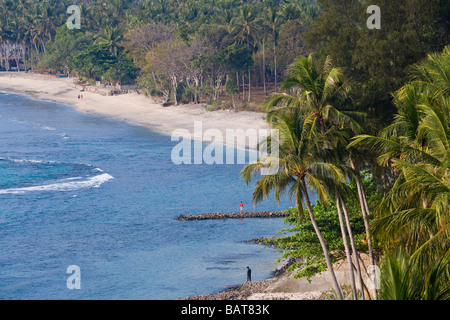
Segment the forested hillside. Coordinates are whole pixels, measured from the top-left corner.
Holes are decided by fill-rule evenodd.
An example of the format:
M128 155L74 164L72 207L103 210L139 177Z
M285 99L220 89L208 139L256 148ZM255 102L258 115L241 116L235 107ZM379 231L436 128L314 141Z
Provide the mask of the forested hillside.
M297 57L314 52L316 58L323 61L329 55L353 85L352 92L359 109L384 116L392 114L391 94L405 82L407 67L425 57L427 53L441 50L448 42L448 1L407 0L395 5L392 1L338 0L73 0L0 0L0 70L30 70L79 76L83 81L127 84L138 83L149 95L158 95L167 103L214 102L226 94L234 103L260 103L265 96L277 91L286 69ZM370 30L366 27L367 7L371 4L379 4L382 14L382 29ZM81 8L81 29L67 29L68 7L75 4Z

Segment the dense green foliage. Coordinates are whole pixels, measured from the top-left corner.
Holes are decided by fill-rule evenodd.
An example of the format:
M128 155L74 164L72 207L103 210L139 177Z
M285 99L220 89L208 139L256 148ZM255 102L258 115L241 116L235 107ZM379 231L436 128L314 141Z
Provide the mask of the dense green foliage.
M448 269L449 259L448 255L442 259L434 261L430 264L429 268L425 273L422 266L418 264L407 255L402 248L393 253L387 253L381 269L380 299L385 300L450 300L450 289Z
M350 79L357 108L388 122L395 110L390 102L390 93L400 88L407 78L405 70L408 66L425 57L427 53L441 50L449 41L449 2L444 0L403 0L398 3L387 0L368 1L362 0L147 0L0 0L0 58L13 48L17 49L10 62L24 68L57 73L69 73L106 82L139 83L147 93L164 97L167 103L213 101L225 94L224 87L227 77L233 76L239 91L237 98L242 103L256 101L255 89L263 90L265 95L278 91L278 83L284 79L284 71L297 57L314 51L322 62L329 54L338 66L342 67L345 76ZM80 64L72 64L72 58L90 45L105 44L113 57L123 54L119 61L126 63L120 72L111 72L116 69L98 65L91 74L79 69ZM63 27L68 17L66 10L73 3L81 7L81 30L68 30ZM382 29L370 30L365 26L368 15L366 10L369 5L379 5L382 13ZM95 62L95 51L89 50L81 55L89 62ZM10 64L2 63L0 69L11 69ZM249 53L237 54L246 47Z
M440 280L446 284L442 289L447 291L448 298L449 282L450 222L450 90L450 47L446 47L440 54L429 54L428 58L412 66L410 70L411 81L395 93L395 105L398 111L393 123L380 132L378 136L360 135L352 143L375 151L378 155L378 160L380 164L390 169L393 179L378 207L377 217L373 222L374 233L386 246L388 250L394 250L400 246L403 250L401 263L409 265L401 270L414 268L411 273L420 274L424 277L431 276L436 270L436 261L444 262L443 270L435 281ZM396 259L388 259L386 263L391 264ZM390 285L384 284L389 288L395 288L394 283Z
M297 56L306 52L302 37L305 26L321 11L315 0L255 0L251 1L229 0L163 0L114 0L108 1L82 0L78 1L68 0L24 0L18 1L0 0L0 57L14 47L20 49L15 60L27 63L22 69L30 67L38 71L47 71L55 73L70 73L87 78L109 82L131 83L137 81L149 93L160 95L174 103L191 101L198 102L200 95L205 100L217 100L223 89L227 75L232 71L238 78L237 85L243 93L242 100L252 101L252 87L267 85L282 74L285 67ZM65 9L74 4L81 7L81 31L64 29L68 16ZM111 61L122 54L120 61L125 61L126 66L118 73L112 72L118 65ZM288 51L283 48L277 52L278 42L292 49ZM125 59L129 59L138 72L134 72ZM9 65L4 63L0 68L9 69ZM104 65L102 58L110 61ZM270 91L276 90L272 83Z
M260 176L261 170L271 164L271 156L265 156L246 166L240 174L248 184L255 176L258 180L252 196L255 203L273 194L278 202L282 193L288 193L296 202L297 207L288 222L294 226L288 230L295 233L277 241L284 250L284 257L291 256L299 260L292 268L303 267L296 275L309 276L325 270L335 279L332 263L345 255L351 269L356 268L352 278L352 298L369 294L371 298L390 299L449 299L450 285L450 176L450 46L409 67L410 81L393 94L394 106L397 111L393 121L375 136L364 134L363 118L359 113L347 112L352 100L348 98L352 92L344 89L341 69L333 67L327 58L323 68L311 58L300 58L288 68L288 76L281 85L285 92L273 95L265 101L268 122L279 131L279 171L270 176ZM363 273L357 258L361 250L369 253L370 265L376 265L375 252L381 256L381 274L375 277L374 283L381 283L379 288L365 288L362 279ZM342 287L334 280L333 289L338 299L344 299ZM370 184L364 183L360 171L370 169ZM314 191L320 200L315 206L310 203L309 191ZM304 215L305 207L309 214L309 220Z
M322 57L330 55L335 63L344 69L345 76L352 80L353 96L360 110L371 111L388 116L396 112L391 102L390 93L399 89L409 78L406 70L409 66L426 57L427 53L441 51L450 41L450 16L450 2L446 0L404 0L400 1L384 0L317 0L324 7L321 14L312 24L307 35L308 41ZM365 12L370 5L376 5L380 7L381 13L381 29L370 30L366 26L366 22L369 15Z

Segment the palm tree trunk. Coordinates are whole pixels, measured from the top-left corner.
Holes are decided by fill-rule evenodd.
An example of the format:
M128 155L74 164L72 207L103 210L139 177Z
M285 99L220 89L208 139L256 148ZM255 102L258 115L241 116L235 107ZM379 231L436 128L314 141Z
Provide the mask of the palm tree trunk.
M276 41L274 38L274 69L275 83L274 88L276 94L277 91L278 82L277 73L277 50Z
M248 100L250 103L251 99L251 69L249 66L248 71L248 82L249 86L248 93Z
M350 250L347 237L347 232L344 224L344 220L341 208L341 202L342 200L337 190L335 191L336 197L336 204L341 232L345 250L347 261L349 265L349 271L351 282L351 284L354 300L358 300L357 297L357 293L355 279L352 262Z
M356 267L359 284L362 295L363 300L365 300L364 286L362 278L362 274L360 265L359 261L359 257L354 240L353 233L351 227L348 213L346 205L341 195L338 195L340 200L340 204L341 204L343 210L346 223L349 236L353 254L355 262L354 263Z
M174 104L177 105L178 105L177 94L177 79L178 78L174 77L172 79L173 90Z
M235 99L234 98L234 94L231 94L232 102L233 110L236 111L237 111L236 106Z
M370 229L369 216L368 218L369 212L369 211L363 185L361 179L358 175L358 177L356 177L356 181L358 192L358 196L359 196L362 213L365 227L368 246L369 255L370 263L371 265L375 265L374 257L371 238Z
M302 196L302 188L301 184L297 184L297 190L295 202L298 212L298 223L301 223L306 217L303 209Z
M236 71L236 77L238 92L238 100L240 100L240 91L239 76L239 72Z
M262 45L263 63L263 70L262 74L263 78L263 84L264 92L265 96L267 96L266 81L266 70L265 53L265 42L263 38Z
M16 64L17 72L20 72L20 68L19 63L20 61L19 50L17 42L14 45L14 59Z
M375 266L375 263L370 230L369 217L368 217L370 213L367 201L364 190L361 177L353 159L350 156L350 163L352 168L356 173L356 181L358 193L362 214L365 227L367 241L369 256L369 261L370 265ZM377 299L377 293L375 289L374 294L374 298Z
M245 101L245 75L244 77L245 72L243 72L242 75L242 79L243 95L243 99L241 100Z
M310 217L312 223L315 231L317 235L323 251L328 269L331 277L332 282L339 299L343 301L343 297L338 283L334 271L331 261L328 249L315 219L313 211L311 205L306 184L303 177L300 182L301 183L306 204Z

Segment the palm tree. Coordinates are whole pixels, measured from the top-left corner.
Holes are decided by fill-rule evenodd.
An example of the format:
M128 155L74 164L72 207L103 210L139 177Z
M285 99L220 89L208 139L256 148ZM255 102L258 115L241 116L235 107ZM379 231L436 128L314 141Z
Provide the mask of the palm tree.
M394 97L398 112L393 123L381 132L379 136L360 135L351 145L363 145L378 153L380 164L393 167L397 175L378 210L379 216L373 223L374 232L389 245L394 246L403 245L412 259L421 264L425 270L432 262L445 256L450 251L450 217L448 208L450 207L450 99L450 47L446 47L442 53L430 55L426 60L414 66L412 70L412 81L395 93Z
M347 222L347 229L346 229L344 221L344 216L342 212L343 201L338 190L336 188L335 192L336 200L336 204L338 215L341 231L341 233L344 245L347 261L349 266L349 270L351 281L351 286L353 294L354 299L357 299L358 296L356 288L354 272L353 271L353 266L347 235L347 231L350 233L350 238L353 239L350 226ZM347 212L345 217L348 222L348 216ZM354 246L354 242L352 241L352 247ZM353 252L356 254L356 251ZM356 260L357 262L357 257Z
M265 18L270 29L272 33L273 41L274 66L274 92L278 92L278 82L277 53L278 37L279 33L280 17L278 13L278 6L273 3L268 6L266 13Z
M253 43L255 37L258 29L259 29L260 19L257 18L257 13L255 7L244 4L240 7L239 16L234 20L233 25L234 25L233 32L237 37L237 43L246 43L247 47L253 51L253 48L251 48L251 43ZM248 66L248 82L249 86L248 97L248 101L251 101L251 66ZM245 84L243 81L243 87Z
M344 214L346 228L350 242L351 247L351 251L353 252L354 261L354 265L356 268L357 275L359 283L359 287L363 300L365 299L364 286L362 278L362 272L359 261L359 256L354 239L353 232L350 224L350 220L347 208L341 191L336 190L336 194L338 214L341 206ZM350 259L349 263L351 276L353 279L353 266L351 260L348 256L347 259ZM354 294L355 299L357 299L359 295ZM376 300L376 290L374 297ZM352 281L352 285L355 286L355 285ZM353 290L355 293L356 289ZM341 221L341 225L343 224Z
M41 10L40 14L37 18L42 27L42 36L44 37L44 41L51 41L56 30L56 23L55 18L56 14L56 8L58 5L57 1L51 0L51 3L41 4Z
M253 194L252 199L255 204L266 198L273 192L278 203L280 200L280 195L287 192L295 199L300 219L304 218L303 202L304 200L309 216L322 248L327 266L335 289L341 300L342 296L334 271L327 246L315 218L311 204L308 190L312 189L319 195L319 199L326 202L328 198L323 178L332 179L336 184L344 178L343 173L334 165L326 160L329 158L328 150L324 148L320 140L310 136L306 130L303 115L299 108L290 108L289 111L280 112L272 115L270 124L279 131L279 171L273 175L262 176L256 184ZM248 185L254 176L260 174L262 169L272 162L270 156L267 158L263 157L245 166L240 173L244 180Z
M118 23L119 25L120 20L123 16L128 5L129 1L125 0L111 0L107 2L108 4L110 15L112 22L113 26L117 26Z
M119 51L121 48L121 42L123 39L123 34L122 30L119 29L121 28L115 27L105 26L95 37L98 42L101 43L107 43L110 51L114 56L117 56Z
M342 78L342 71L338 68L333 67L331 60L326 59L323 69L311 57L302 57L295 61L287 70L287 79L279 85L285 92L274 94L264 102L265 109L268 113L267 117L270 122L274 116L278 117L280 113L291 112L292 108L300 110L303 115L304 122L303 126L311 138L320 136L324 148L335 155L332 162L350 175L359 175L359 173L345 167L345 160L350 157L345 147L348 143L349 138L362 130L358 121L363 120L363 114L346 110L339 110L346 108L352 102L348 95L348 87ZM346 206L340 189L330 181L326 184L332 187L327 190L331 194L335 194L343 239L349 264L351 265L350 249L347 243L347 231L355 260L361 291L364 296L361 271L359 265L358 255L349 222ZM353 266L349 269L352 277L352 286L355 298L357 297L355 284L353 276ZM366 207L364 201L360 198L362 209ZM345 220L342 215L343 211L345 215ZM363 217L366 211L362 211ZM339 104L340 108L334 107ZM367 224L366 229L370 228Z
M268 36L270 31L268 26L263 20L258 31L258 39L261 44L262 48L262 73L263 85L264 95L267 96L266 75L266 44Z
M450 300L450 282L448 278L450 259L448 252L442 259L432 262L429 272L424 275L423 270L406 254L404 250L396 250L396 252L387 254L381 269L380 296L381 300Z
M338 125L341 127L350 127L353 131L357 132L362 130L356 119L364 117L362 113L346 111L338 109L335 105L339 104L344 107L348 103L348 83L343 81L343 74L340 68L333 67L331 59L327 58L322 69L314 60L311 54L309 57L301 57L288 67L286 79L280 84L280 88L285 92L272 94L264 103L265 109L269 112L268 117L270 118L272 111L280 111L294 107L301 109L305 115L304 122L309 124L311 132L320 132L325 135L328 142L331 142L337 132L333 126Z
M0 4L0 12L3 19L5 23L4 23L7 28L9 27L9 22L10 16L13 12L13 10L14 2L11 0L2 0Z

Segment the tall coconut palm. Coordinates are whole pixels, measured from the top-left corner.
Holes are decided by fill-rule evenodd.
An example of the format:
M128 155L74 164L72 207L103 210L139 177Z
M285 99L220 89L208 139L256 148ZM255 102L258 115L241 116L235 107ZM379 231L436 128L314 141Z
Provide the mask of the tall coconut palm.
M363 118L363 114L349 111L344 109L352 102L349 98L347 84L343 81L342 72L339 68L333 67L331 60L327 59L322 68L310 57L302 57L297 60L288 68L286 80L282 82L280 86L285 92L274 94L264 102L265 109L268 113L268 121L271 122L273 117L278 118L280 113L286 112L290 113L292 108L299 110L304 120L304 127L309 137L320 137L323 148L334 154L333 163L343 168L345 159L349 157L346 149L342 145L347 146L348 137L361 132L361 125L357 122ZM347 213L344 200L339 189L333 190L333 184L329 182L330 187L328 191L332 194L336 193L336 198L343 239L348 259L351 265L350 249L347 245L347 232L351 242L362 293L361 271L359 267L358 255L346 213L346 219L342 217L342 212ZM353 270L351 266L350 271L352 278L352 285L355 299L357 296L353 276ZM345 170L356 174L354 170ZM341 151L337 152L339 145Z
M0 3L0 12L5 25L8 29L9 25L9 20L14 10L14 1L10 0L2 0Z
M267 96L266 75L266 45L270 30L267 24L264 20L262 20L258 32L258 41L260 42L262 49L262 75L263 85L264 95Z
M278 92L278 70L277 53L277 49L279 33L280 19L279 10L278 6L273 3L269 3L269 5L266 12L265 19L271 31L273 39L274 69L274 92Z
M114 56L117 56L121 47L121 42L123 39L123 31L119 29L121 28L116 27L112 27L106 26L95 36L96 41L100 43L107 43L110 51Z
M314 60L312 54L308 57L301 57L288 67L286 79L279 85L283 92L274 94L264 102L264 106L268 113L269 121L272 112L282 111L283 109L293 107L300 108L305 115L304 119L310 128L311 133L319 131L326 135L329 142L335 139L332 137L336 134L336 130L330 131L336 125L343 127L350 127L353 131L357 132L362 130L356 119L362 117L363 113L347 111L336 106L337 103L341 107L349 103L348 86L348 82L343 81L343 74L341 69L334 67L330 58L327 58L323 66L319 66Z
M252 198L254 203L258 203L273 192L278 203L281 195L287 192L295 200L300 217L304 217L303 200L306 205L307 211L322 248L329 273L334 287L340 299L343 298L334 271L327 245L316 221L308 190L312 190L318 194L320 200L326 202L328 198L323 178L333 179L336 184L344 178L343 172L334 165L327 161L329 157L328 150L324 149L319 139L312 138L305 129L305 123L300 108L291 108L282 113L272 114L271 123L274 128L279 130L279 171L272 175L267 175L260 177L255 187ZM254 176L260 174L262 169L271 163L271 158L262 157L255 162L246 165L240 174L248 185Z
M233 22L234 25L233 32L237 38L237 43L245 43L249 49L253 51L252 45L256 36L260 24L260 20L257 15L257 12L255 7L244 4L240 7L239 15ZM248 82L249 86L248 97L248 101L252 100L251 99L251 66L248 66ZM242 84L245 85L245 83Z

